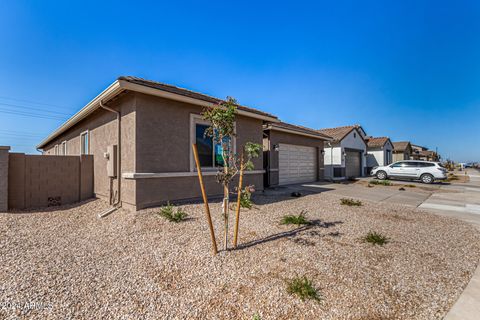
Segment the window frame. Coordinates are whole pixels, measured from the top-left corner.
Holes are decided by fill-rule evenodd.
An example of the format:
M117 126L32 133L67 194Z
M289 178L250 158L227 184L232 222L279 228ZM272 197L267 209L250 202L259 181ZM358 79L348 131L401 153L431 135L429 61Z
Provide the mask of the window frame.
M389 165L392 168L396 168L405 167L404 163L405 165L405 162L403 161L399 161L395 162Z
M89 130L87 130L80 133L80 144L79 142L80 147L79 154L82 155L89 155L90 153L90 146L91 142L90 138L90 134ZM86 149L84 154L83 152L83 144L82 137L85 136L87 137L87 151Z
M54 155L59 155L59 146L57 143L54 148Z
M196 166L192 148L192 144L196 143L196 124L211 126L211 122L204 120L200 114L195 114L191 113L190 116L190 143L189 147L190 161L190 172L196 172ZM233 151L235 155L236 153L236 120L234 123L234 135L232 139L233 147ZM217 171L220 166L215 166L211 167L201 167L202 170L207 171ZM215 145L213 145L212 153L213 165L215 162L215 158L214 160L215 152Z
M67 142L65 139L60 145L61 156L62 155L67 155Z

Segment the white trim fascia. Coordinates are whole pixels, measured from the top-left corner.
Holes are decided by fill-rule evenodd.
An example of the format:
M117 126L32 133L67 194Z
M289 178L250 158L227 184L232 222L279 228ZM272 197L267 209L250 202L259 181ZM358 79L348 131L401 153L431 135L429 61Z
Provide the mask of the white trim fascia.
M79 111L69 119L62 125L41 142L36 148L41 149L52 140L67 130L86 117L98 108L100 107L100 101L106 102L110 99L122 92L124 89L120 86L120 82L117 80L107 88L98 95Z
M63 149L63 155L68 155L67 148L67 140L64 140L61 144L61 145Z
M122 174L123 179L140 179L163 178L187 177L197 176L197 172L175 172L153 173L143 173L127 172ZM247 175L256 174L261 174L265 173L265 170L254 170L250 171L246 171L243 173ZM217 171L205 171L207 172L202 172L202 176L215 176L217 173Z
M198 99L164 91L163 90L146 86L132 83L125 80L119 80L121 87L127 90L138 92L146 94L160 97L168 99L206 107L211 107L218 106L217 104ZM280 122L277 118L246 111L237 109L237 114L246 116L252 118L260 119L265 121L274 122Z
M331 141L334 139L321 136L305 133L298 131L283 128L279 128L274 126L267 125L264 129L264 130L268 130L284 132L299 135L314 138L326 141Z

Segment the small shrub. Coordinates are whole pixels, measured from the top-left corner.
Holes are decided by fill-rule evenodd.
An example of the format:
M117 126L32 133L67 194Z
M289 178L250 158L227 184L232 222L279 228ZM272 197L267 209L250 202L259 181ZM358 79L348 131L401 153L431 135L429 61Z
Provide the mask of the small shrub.
M168 221L177 223L183 221L189 215L181 209L177 209L176 213L175 210L174 212L175 207L169 203L168 204L160 209L159 215L167 219Z
M251 200L251 188L252 187L248 186L243 190L242 191L240 197L240 207L242 208L251 209L253 205L252 201Z
M389 242L389 239L385 236L379 233L375 232L370 232L362 239L366 242L371 243L375 245L383 245Z
M455 175L451 175L445 180L448 181L452 181L459 180L459 177Z
M343 198L341 199L341 203L342 205L353 206L362 206L362 202L360 200L356 200L347 198Z
M376 185L391 186L392 184L390 180L370 180L369 183L370 184Z
M298 225L306 225L310 224L310 220L309 222L305 217L305 213L302 211L298 216L296 215L286 215L282 218L281 223L281 224L285 225L289 225L293 224Z
M307 299L315 300L320 302L321 298L317 291L314 287L312 281L305 276L301 277L297 277L287 282L287 293L298 296L303 302Z
M253 320L261 320L261 317L257 314L255 314L252 319Z

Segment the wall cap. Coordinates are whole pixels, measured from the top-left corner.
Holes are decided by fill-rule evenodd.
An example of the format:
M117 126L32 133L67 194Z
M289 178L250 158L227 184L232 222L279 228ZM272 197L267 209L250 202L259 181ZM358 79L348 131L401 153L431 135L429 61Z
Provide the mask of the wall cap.
M9 150L12 148L9 146L0 146L0 150Z

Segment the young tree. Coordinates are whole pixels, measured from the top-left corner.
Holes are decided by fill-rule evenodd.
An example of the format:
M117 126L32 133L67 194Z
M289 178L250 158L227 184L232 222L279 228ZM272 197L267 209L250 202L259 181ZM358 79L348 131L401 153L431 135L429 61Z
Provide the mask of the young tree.
M203 111L202 115L204 119L210 122L210 127L205 131L205 135L212 138L214 149L219 151L216 155L219 168L216 176L217 182L223 185L224 193L222 208L222 212L224 220L224 249L228 250L228 232L229 212L230 190L230 184L233 180L235 176L239 174L241 167L245 170L253 170L253 164L252 159L259 156L262 147L258 144L247 142L242 148L240 156L234 152L233 139L235 136L235 116L238 104L235 98L227 97L226 101L220 103L216 106L207 108Z

